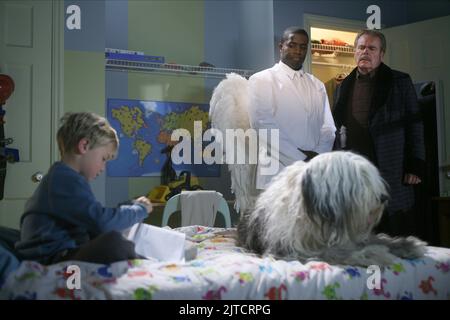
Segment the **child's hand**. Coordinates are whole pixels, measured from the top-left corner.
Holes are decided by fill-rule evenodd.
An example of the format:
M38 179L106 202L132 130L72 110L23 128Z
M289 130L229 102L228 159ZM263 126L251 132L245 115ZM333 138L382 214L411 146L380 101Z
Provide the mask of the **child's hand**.
M144 205L146 208L148 213L151 213L153 209L152 205L150 201L147 197L143 196L140 197L134 200L134 202Z

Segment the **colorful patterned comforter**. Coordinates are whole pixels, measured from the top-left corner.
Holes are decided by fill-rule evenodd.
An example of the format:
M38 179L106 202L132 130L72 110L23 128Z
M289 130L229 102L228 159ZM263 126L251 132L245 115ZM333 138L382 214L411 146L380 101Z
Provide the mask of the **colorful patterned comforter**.
M235 229L226 229L195 226L177 228L198 243L198 254L196 259L183 263L165 263L147 260L134 260L118 262L110 265L102 265L72 261L46 266L30 261L24 261L18 269L9 276L0 292L0 298L5 299L207 299L386 299L450 299L450 249L433 247L429 247L426 255L423 259L409 260L398 259L395 263L384 270L378 279L376 271L350 266L333 266L319 261L303 264L297 261L284 261L250 254L235 245L234 234ZM67 283L73 272L67 272L69 265L78 265L80 272L80 289L68 289Z

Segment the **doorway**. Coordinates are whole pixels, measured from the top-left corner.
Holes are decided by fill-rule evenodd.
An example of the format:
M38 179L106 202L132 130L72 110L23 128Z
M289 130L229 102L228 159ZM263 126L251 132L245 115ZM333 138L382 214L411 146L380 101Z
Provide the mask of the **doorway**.
M15 90L4 106L6 122L4 126L5 136L13 140L9 147L19 150L19 162L7 163L4 187L4 197L0 202L0 225L18 229L25 202L32 195L38 184L32 178L38 173L46 173L52 162L58 158L56 143L56 130L63 103L62 91L63 93L64 19L63 1L56 0L34 1L30 0L18 1L2 0L0 4L0 73L9 75L15 83Z
M325 85L331 109L333 108L335 92L337 85L355 68L354 57L354 41L358 32L365 27L364 22L352 20L306 14L304 16L304 27L310 36L311 47L307 55L305 63L305 71L311 73L325 84Z

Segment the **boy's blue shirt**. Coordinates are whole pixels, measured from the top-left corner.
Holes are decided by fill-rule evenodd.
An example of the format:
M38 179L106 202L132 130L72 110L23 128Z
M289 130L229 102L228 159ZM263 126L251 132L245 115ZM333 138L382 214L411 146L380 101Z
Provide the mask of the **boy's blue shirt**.
M24 260L36 260L42 263L48 263L53 255L63 250L76 248L102 233L114 230L121 231L130 227L146 218L148 214L146 209L142 204L125 205L115 208L105 208L96 200L87 179L62 162L55 162L32 196L26 203L24 213L21 218L21 239L16 244L16 249Z

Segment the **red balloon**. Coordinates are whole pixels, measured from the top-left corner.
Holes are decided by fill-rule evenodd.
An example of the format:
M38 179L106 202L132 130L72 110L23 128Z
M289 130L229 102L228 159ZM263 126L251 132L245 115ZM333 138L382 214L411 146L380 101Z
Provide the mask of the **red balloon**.
M10 96L14 90L15 87L14 82L10 76L4 74L0 74L0 105L3 105Z

